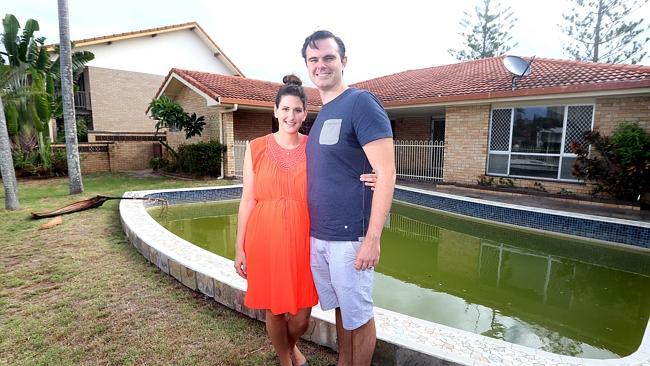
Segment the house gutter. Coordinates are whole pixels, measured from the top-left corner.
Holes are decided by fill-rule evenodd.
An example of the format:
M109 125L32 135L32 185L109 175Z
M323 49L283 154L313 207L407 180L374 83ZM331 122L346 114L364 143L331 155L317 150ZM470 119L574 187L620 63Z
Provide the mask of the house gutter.
M235 103L231 108L226 108L221 110L220 113L220 142L223 146L224 135L223 128L223 116L225 113L229 113L234 112L238 110L238 104ZM221 168L221 173L219 178L217 179L223 179L224 177L224 164L222 160ZM233 125L234 123L234 116L233 118Z

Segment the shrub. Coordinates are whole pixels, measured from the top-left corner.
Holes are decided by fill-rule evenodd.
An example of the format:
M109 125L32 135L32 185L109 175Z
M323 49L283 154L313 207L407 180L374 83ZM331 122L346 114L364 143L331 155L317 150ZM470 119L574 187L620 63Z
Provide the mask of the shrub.
M477 184L481 186L492 186L494 183L494 179L493 177L489 177L485 175L479 175L477 180Z
M568 190L562 187L558 193L560 195L573 196L576 194L572 191Z
M87 121L84 117L78 116L76 118L76 124L77 138L78 142L88 142L88 132ZM61 126L63 127L57 130L57 135L55 139L55 143L60 144L66 144L65 137L65 129L63 125Z
M498 180L497 187L509 188L513 188L515 187L515 183L513 179L507 178L499 178Z
M50 158L50 163L48 167L44 165L38 151L23 151L17 149L12 152L15 170L17 176L26 177L44 177L61 176L67 174L67 159L65 149L53 149Z
M193 175L202 176L219 176L221 172L222 155L225 151L225 146L215 141L211 141L192 144L182 145L178 148L178 157L176 162L179 170Z
M170 163L169 161L162 157L155 157L157 158L152 158L149 162L149 167L155 171L160 170L164 170L168 167Z
M67 175L68 171L67 158L65 149L53 149L52 153L51 162L51 174L56 176L60 176Z
M573 168L573 175L594 184L592 195L603 193L608 194L620 199L629 200L635 200L649 190L650 186L650 137L647 132L636 123L622 123L614 131L611 137L604 136L597 130L585 133L585 144L572 143L571 148L578 155ZM591 145L593 151L590 156L589 146L587 144Z
M204 116L198 116L194 113L190 114L185 112L181 106L177 102L166 96L162 95L161 97L152 100L149 105L151 118L157 121L155 125L156 130L155 135L159 142L174 158L178 159L178 153L158 135L161 129L168 129L171 131L184 131L186 140L196 136L200 136L206 124Z
M40 158L37 150L27 151L20 149L16 149L12 151L12 156L15 170L17 176L24 176L37 175L39 170L40 162Z
M538 182L534 182L533 189L543 192L547 192L547 190L542 183Z

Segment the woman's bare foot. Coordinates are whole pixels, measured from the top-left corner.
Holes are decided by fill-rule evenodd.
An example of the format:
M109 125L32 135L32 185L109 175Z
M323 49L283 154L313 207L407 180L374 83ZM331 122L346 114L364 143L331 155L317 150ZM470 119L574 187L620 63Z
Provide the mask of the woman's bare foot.
M292 362L294 366L301 366L308 362L307 361L306 357L300 351L297 346L294 346L294 348L291 354Z

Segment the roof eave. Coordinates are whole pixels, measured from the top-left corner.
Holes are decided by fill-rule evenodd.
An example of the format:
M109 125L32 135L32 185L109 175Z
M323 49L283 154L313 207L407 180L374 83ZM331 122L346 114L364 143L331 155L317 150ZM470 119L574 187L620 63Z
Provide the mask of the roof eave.
M116 34L112 35L89 38L73 41L74 47L82 47L87 46L136 38L147 36L154 36L158 34L173 32L175 31L194 28L199 25L195 22L189 22L176 25L167 26L137 31ZM46 45L48 51L52 52L57 44Z
M273 109L274 105L274 102L266 101L253 100L249 99L233 98L222 97L219 101L223 104L237 104L241 106L264 107ZM306 109L310 112L316 112L320 111L320 107L312 105L308 105Z
M212 91L203 87L202 85L192 78L175 69L171 69L155 96L156 99L166 94L167 91L170 84L173 80L177 80L191 90L203 97L206 101L208 107L213 106L218 106L222 105L220 96ZM149 106L146 111L146 114L149 110Z
M600 97L610 95L639 94L650 93L650 80L643 81L604 83L596 86L592 85L588 86L580 85L530 89L498 92L479 93L463 95L458 95L390 101L382 103L386 109L414 106L435 105L464 104L473 104L521 100L554 99L572 97Z
M197 26L193 29L197 29L199 37L212 49L213 53L216 58L221 58L233 73L236 76L246 77L243 73L227 56L210 37L201 27L201 26L195 23Z

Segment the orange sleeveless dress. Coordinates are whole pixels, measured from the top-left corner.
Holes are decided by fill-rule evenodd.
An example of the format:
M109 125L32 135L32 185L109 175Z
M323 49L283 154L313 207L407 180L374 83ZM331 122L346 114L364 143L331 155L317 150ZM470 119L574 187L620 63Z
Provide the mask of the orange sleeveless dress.
M309 216L307 198L306 163L306 135L299 146L292 150L287 150L278 145L273 135L269 134L251 141L250 146L254 175L254 194L257 202L248 220L244 243L244 250L246 255L248 288L245 298L245 305L250 308L261 309L270 309L274 315L285 313L296 314L299 309L312 307L317 303L318 299L310 268Z

